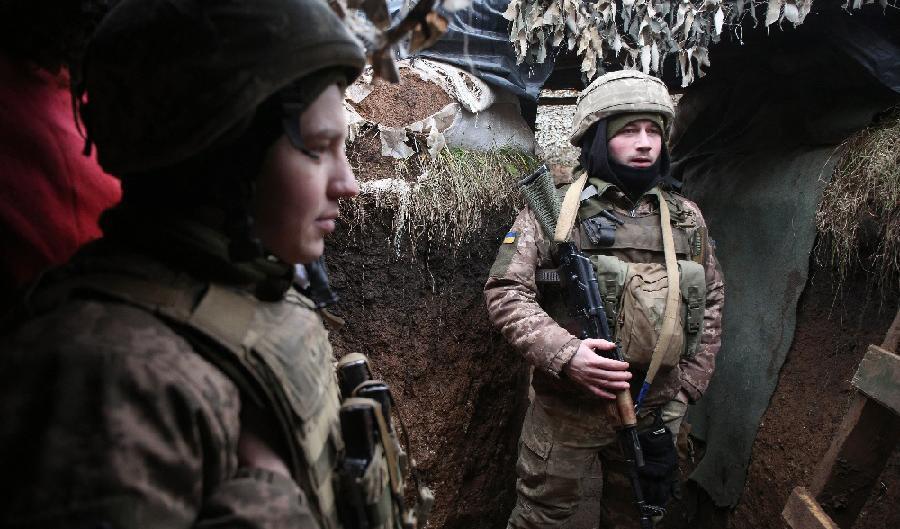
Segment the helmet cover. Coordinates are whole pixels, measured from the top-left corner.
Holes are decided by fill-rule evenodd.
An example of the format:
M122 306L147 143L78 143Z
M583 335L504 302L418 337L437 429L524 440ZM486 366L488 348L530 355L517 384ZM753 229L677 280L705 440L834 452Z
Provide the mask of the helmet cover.
M665 123L665 128L669 127L674 116L674 104L664 83L659 79L636 70L622 70L601 75L579 94L573 124L573 131L570 137L571 144L579 147L581 139L589 128L599 120L623 113L655 113L661 115Z

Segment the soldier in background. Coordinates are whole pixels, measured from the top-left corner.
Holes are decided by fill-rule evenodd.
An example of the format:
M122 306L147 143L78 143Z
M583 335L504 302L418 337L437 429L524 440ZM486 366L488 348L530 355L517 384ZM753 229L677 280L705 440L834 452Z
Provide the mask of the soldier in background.
M579 339L560 297L560 285L549 270L555 267L553 233L539 223L540 213L528 207L521 211L501 247L484 290L491 321L533 366L533 395L522 430L517 468L517 503L509 519L509 528L563 528L585 500L586 485L592 480L604 479L600 527L631 527L636 525L636 511L614 429L617 420L608 411L614 391L630 388L636 401L656 349L661 349L662 366L646 394L637 420L647 463L641 477L645 498L655 505L664 506L674 484L677 469L674 442L688 405L701 397L713 373L715 357L719 349L724 290L722 277L701 213L695 204L673 192L668 178L669 158L665 138L675 112L670 96L661 81L636 71L621 71L601 76L580 94L571 142L581 148L580 165L573 174L578 215L568 235L593 262L610 325L622 347L627 363L603 357L615 344L599 339ZM666 266L661 210L664 205L670 217L677 271ZM680 292L672 292L672 313L678 323L669 333L662 326L672 273L679 274ZM596 518L583 527L598 527ZM557 191L561 197L569 186Z
M3 527L132 528L246 527L338 528L341 496L332 477L345 444L338 422L339 397L327 335L313 302L293 288L296 264L313 262L323 254L323 237L335 229L339 200L359 192L344 151L346 127L341 94L365 65L363 50L325 3L317 0L124 0L104 19L87 51L84 74L88 100L81 99L81 113L102 167L122 180L123 201L101 217L103 236L34 287L0 343L0 523Z

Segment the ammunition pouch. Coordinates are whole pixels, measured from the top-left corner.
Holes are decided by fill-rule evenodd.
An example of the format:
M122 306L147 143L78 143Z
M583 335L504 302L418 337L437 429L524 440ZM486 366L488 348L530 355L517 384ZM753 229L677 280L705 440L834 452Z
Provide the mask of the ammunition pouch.
M339 510L342 526L346 529L414 529L425 526L434 499L430 489L419 485L415 467L409 461L392 420L392 408L394 402L387 384L382 381L372 379L365 356L358 353L351 353L341 358L338 363L339 386L344 400L340 410L340 423L346 450L338 470ZM405 499L406 475L411 473L417 488L416 506L408 507Z
M591 254L590 258L597 274L599 288L611 329L615 329L614 335L619 342L625 359L639 370L646 370L650 363L653 350L660 337L669 283L664 265L652 263L627 263L613 256ZM668 348L664 351L660 370L668 370L675 366L681 358L694 356L700 343L706 292L705 273L702 266L692 261L679 260L681 300L678 315L681 325L676 326Z
M340 413L341 428L345 441L346 451L337 471L339 507L338 511L341 524L345 529L384 528L401 527L393 522L396 518L391 493L390 473L383 445L379 442L378 427L379 404L372 399L362 398L349 398L343 403Z

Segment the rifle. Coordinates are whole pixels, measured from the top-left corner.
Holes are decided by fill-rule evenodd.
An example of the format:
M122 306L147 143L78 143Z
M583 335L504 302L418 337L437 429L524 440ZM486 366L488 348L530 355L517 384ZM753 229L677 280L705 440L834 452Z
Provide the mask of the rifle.
M588 257L571 242L563 242L558 244L559 268L559 277L566 296L566 302L571 314L579 323L581 330L581 339L598 338L613 342L599 289L596 273ZM616 408L620 420L617 428L620 445L625 455L629 470L629 477L639 515L641 529L653 529L653 516L659 516L665 513L664 509L645 502L638 475L638 469L644 466L643 455L636 428L637 421L634 404L629 390L616 391ZM609 358L625 361L618 343Z

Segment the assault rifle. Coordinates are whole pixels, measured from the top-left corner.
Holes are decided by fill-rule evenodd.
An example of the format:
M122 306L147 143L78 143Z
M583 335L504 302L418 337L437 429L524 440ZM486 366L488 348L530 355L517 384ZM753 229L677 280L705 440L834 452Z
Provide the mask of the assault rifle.
M563 242L558 245L559 267L559 277L566 296L566 302L571 314L579 323L581 330L581 339L590 338L598 338L613 342L598 285L596 273L588 257L571 242ZM637 421L633 401L629 390L616 391L616 408L620 420L617 428L619 441L628 465L630 481L640 518L640 529L653 529L653 517L664 514L665 510L645 502L638 475L638 469L644 466L643 454L636 429ZM618 344L608 357L620 361L625 361Z

